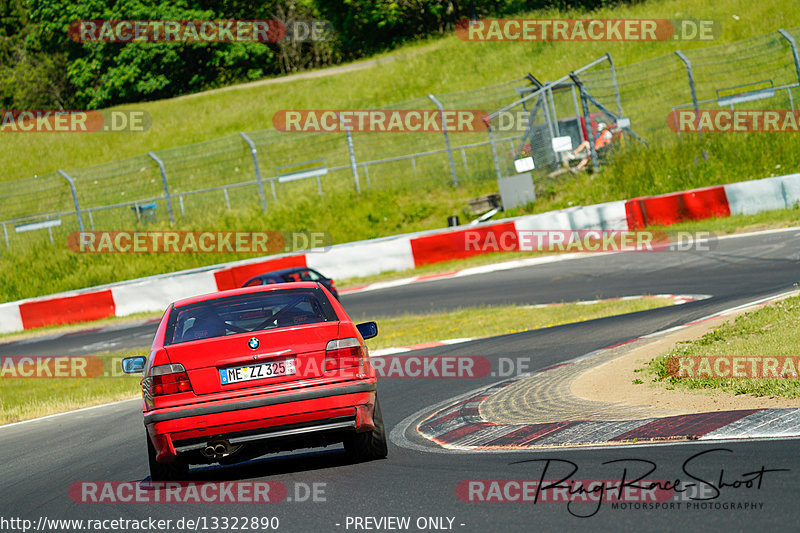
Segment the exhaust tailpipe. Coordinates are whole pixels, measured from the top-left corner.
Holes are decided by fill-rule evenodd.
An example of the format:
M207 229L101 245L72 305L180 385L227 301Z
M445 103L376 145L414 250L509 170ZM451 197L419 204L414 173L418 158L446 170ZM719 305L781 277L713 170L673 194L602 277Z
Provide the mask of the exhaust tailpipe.
M229 454L233 451L227 441L218 442L210 443L202 450L202 454L206 457L210 459L219 459Z
M210 445L205 448L204 448L202 452L205 457L209 458L214 458L216 454L214 448L214 447Z

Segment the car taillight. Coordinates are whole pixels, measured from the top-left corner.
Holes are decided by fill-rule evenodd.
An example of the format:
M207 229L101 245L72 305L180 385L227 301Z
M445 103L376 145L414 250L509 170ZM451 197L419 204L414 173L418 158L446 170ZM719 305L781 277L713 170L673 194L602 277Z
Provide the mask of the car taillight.
M149 389L153 397L158 396L183 392L187 392L192 390L188 376L182 364L168 364L157 366L152 368L150 375L147 379L150 380Z
M361 345L357 338L348 338L329 341L326 347L325 366L325 373L341 369L359 367L359 373L366 373L367 355L367 351L365 346Z

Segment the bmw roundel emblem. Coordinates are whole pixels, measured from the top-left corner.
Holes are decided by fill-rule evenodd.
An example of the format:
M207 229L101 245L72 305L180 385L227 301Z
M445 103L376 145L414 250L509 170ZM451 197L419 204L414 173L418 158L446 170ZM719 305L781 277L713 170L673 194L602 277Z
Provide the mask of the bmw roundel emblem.
M258 339L254 337L248 340L248 347L253 350L257 349L260 345L260 343Z

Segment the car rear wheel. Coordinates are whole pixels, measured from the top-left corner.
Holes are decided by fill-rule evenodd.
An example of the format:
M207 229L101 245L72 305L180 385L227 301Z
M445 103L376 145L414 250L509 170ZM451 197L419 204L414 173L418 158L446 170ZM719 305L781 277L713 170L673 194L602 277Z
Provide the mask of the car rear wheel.
M188 476L189 468L187 464L177 459L170 463L160 463L155 460L156 452L149 435L146 435L150 475L151 481L177 481L184 480Z
M376 396L373 416L374 428L371 432L357 433L348 437L344 442L345 450L350 457L357 461L364 461L385 458L388 454L388 450L386 436L379 402Z

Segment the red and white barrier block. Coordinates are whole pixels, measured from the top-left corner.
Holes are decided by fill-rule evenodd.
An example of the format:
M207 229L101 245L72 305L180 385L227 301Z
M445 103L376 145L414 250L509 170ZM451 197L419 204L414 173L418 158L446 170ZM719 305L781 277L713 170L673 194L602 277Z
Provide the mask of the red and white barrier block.
M117 283L83 290L0 304L0 334L51 325L84 322L115 316L127 316L135 313L161 311L172 301L185 297L239 287L250 277L272 270L296 266L307 266L317 269L334 278L347 278L396 271L498 251L527 251L533 249L526 236L535 231L582 231L586 230L633 231L649 226L667 226L678 222L791 208L800 202L800 173L654 196L565 209L477 225L408 234L309 250L304 253L275 255Z

